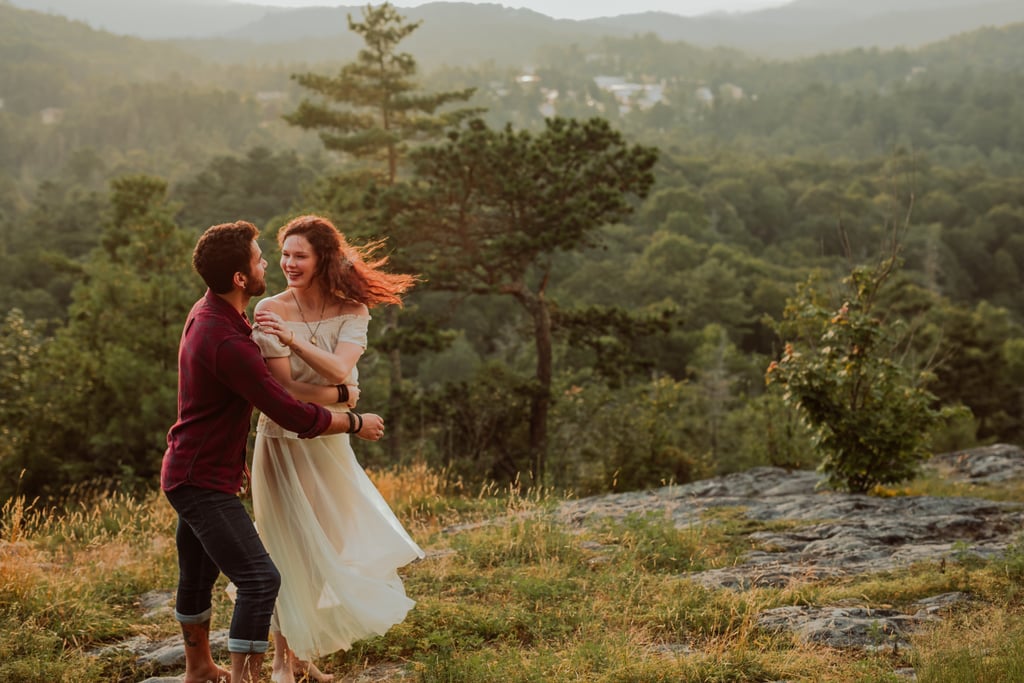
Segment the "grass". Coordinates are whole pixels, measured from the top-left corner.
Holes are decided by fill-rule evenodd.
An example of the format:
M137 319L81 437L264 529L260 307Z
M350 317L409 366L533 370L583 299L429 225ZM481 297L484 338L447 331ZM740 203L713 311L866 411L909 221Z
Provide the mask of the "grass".
M428 554L428 558L401 570L408 590L418 606L385 636L358 642L351 651L327 656L319 664L342 680L353 680L361 672L402 670L406 680L422 683L519 683L577 681L601 683L830 682L896 682L896 669L913 667L920 683L1024 681L1024 546L1014 546L1004 558L989 562L952 557L898 571L742 591L708 590L685 578L691 572L731 565L751 546L748 536L755 531L784 528L792 522L751 522L737 509L717 509L701 522L679 530L666 514L652 513L596 522L580 530L565 526L553 512L559 501L553 494L489 488L475 493L422 465L371 473L372 478ZM0 681L89 683L138 681L152 675L181 673L140 667L129 653L95 654L101 647L139 636L155 641L179 635L170 613L145 619L139 598L152 591L171 592L175 587L174 513L158 493L139 500L81 490L72 506L46 510L25 499L9 499L0 512ZM967 591L974 599L913 637L911 650L841 651L802 643L790 635L766 633L757 627L757 614L770 607L843 603L911 610L914 600L952 591ZM897 494L964 495L944 483L920 481ZM218 590L213 628L226 628L232 606ZM988 491L988 497L1012 501L1017 491Z

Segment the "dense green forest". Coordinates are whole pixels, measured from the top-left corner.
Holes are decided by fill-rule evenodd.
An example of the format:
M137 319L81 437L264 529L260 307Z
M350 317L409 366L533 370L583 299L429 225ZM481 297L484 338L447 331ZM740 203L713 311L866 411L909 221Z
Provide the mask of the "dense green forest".
M497 150L505 126L539 149L557 136L550 121L606 121L627 146L656 151L652 185L630 189L627 208L554 248L538 250L521 273L549 304L552 338L544 484L581 492L642 487L763 464L814 466L819 458L806 424L764 376L788 340L779 329L799 288L833 311L845 302L842 280L856 265L880 262L898 244L900 266L881 293L879 318L898 339L898 359L942 406L967 408L927 435L934 450L1024 438L1024 24L978 30L916 50L856 50L778 62L644 36L605 38L595 46L549 45L520 70L484 62L415 73L415 89L426 93L475 89L464 107L477 108ZM402 411L402 452L363 443L359 456L371 462L424 460L470 483L527 476L538 444L530 428L537 403L535 321L516 301L416 259L429 251L403 211L388 212L402 193L353 181L374 163L325 146L316 132L285 120L309 94L293 74L336 74L345 61L269 65L204 61L182 43L151 42L97 32L80 23L0 4L0 429L0 499L14 492L54 496L68 486L96 478L124 487L154 487L167 428L175 416L175 346L187 308L202 291L188 258L198 232L214 223L245 218L260 226L268 255L276 228L300 212L324 213L355 238L389 236L395 264L426 275L401 316L405 337L395 341L388 311L376 313L370 351L361 365L364 409ZM393 183L444 188L429 161L462 138L408 140L408 160ZM403 353L401 380L389 371L388 349ZM457 262L469 276L486 264ZM401 382L401 405L388 401Z

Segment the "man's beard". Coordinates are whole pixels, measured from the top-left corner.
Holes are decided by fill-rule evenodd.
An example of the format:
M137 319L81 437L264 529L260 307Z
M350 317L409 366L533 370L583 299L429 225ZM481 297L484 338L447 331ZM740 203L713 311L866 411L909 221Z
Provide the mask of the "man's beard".
M244 291L247 296L254 297L262 295L266 290L266 282L264 278L259 280L248 280Z

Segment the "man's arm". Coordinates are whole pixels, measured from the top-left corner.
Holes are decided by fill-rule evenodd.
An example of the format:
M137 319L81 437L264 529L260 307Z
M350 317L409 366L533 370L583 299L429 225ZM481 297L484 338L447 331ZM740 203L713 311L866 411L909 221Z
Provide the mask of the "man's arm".
M381 416L370 413L358 414L357 426L358 430L351 433L365 440L376 441L382 438L384 433L384 421ZM349 413L335 413L331 412L332 420L330 425L324 434L332 434L349 432L350 426Z
M287 391L269 372L256 344L247 338L228 340L218 350L218 367L224 380L231 388L282 427L297 434L301 438L310 438L324 434L348 433L352 424L347 413L334 413L320 406L295 399ZM378 440L383 435L383 419L376 415L362 415L362 428L354 432L359 437L370 440Z

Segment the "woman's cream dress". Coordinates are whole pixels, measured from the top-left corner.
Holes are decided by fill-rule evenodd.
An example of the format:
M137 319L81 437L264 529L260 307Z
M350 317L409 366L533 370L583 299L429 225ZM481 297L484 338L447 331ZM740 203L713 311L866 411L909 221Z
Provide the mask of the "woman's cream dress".
M396 569L425 555L402 526L357 461L347 433L301 440L261 414L258 423L252 473L252 493L257 530L283 579L275 613L274 629L281 631L296 654L303 660L350 648L356 640L384 633L393 625L402 621L415 602L407 597ZM318 347L332 350L340 340L366 347L369 316L344 315L323 320L315 330ZM319 375L273 336L254 329L253 337L266 357L290 356L292 376L299 381L327 384ZM295 334L309 338L310 331L303 322L287 323ZM356 385L357 373L355 367L346 383ZM332 411L347 411L347 407L327 406Z

